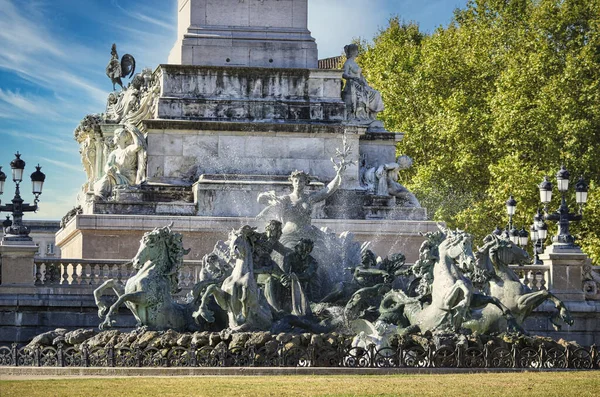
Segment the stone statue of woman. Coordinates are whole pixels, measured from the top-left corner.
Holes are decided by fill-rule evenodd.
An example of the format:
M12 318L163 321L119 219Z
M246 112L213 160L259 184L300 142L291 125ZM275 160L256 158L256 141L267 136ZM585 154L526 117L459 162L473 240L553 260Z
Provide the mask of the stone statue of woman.
M124 128L120 128L115 131L114 138L116 149L108 154L105 169L105 175L94 184L94 194L98 197L105 199L110 197L115 187L137 185L139 177L139 169L145 166L142 159L145 157L145 149L146 145L142 133L132 125L128 125ZM128 137L132 138L132 143L128 144Z
M344 47L347 59L343 66L343 77L346 81L342 94L342 98L346 105L349 119L365 122L374 121L378 112L384 111L384 105L380 93L376 90L370 87L362 73L362 70L355 60L358 54L358 46L355 44L351 44Z

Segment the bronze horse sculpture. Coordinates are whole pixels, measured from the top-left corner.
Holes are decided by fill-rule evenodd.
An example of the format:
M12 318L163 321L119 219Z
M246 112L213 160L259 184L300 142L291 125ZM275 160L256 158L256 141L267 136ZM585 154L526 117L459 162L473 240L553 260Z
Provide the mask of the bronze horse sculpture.
M560 318L568 325L572 325L573 321L569 311L561 300L547 290L533 291L521 282L519 276L508 266L512 264L529 264L529 255L506 237L491 234L484 239L484 246L475 253L476 261L474 270L483 276L483 289L485 293L500 300L513 314L518 324L522 325L524 321L532 312L536 308L547 300L551 301L559 311ZM497 308L493 306L485 306L477 316L480 320L469 322L464 326L483 333L492 332L499 332L506 328L506 322ZM550 319L556 328L560 328L561 325L556 315Z
M139 249L132 261L133 267L138 272L128 279L124 287L120 286L114 279L108 280L94 291L94 295L98 310L99 317L105 320L99 325L102 330L113 326L116 321L112 318L123 303L130 309L137 321L138 326L146 326L151 329L162 330L172 329L177 330L186 330L190 324L190 306L176 303L172 295L179 292L177 274L183 262L183 258L190 250L183 250L182 235L174 232L168 227L158 228L145 234L141 240ZM103 293L107 288L112 288L118 298L116 302L109 307L100 299Z
M209 323L214 322L214 314L208 307L209 298L212 296L220 307L227 312L229 328L234 331L269 330L272 324L272 316L270 308L254 277L254 267L252 255L253 249L249 238L255 230L248 226L244 226L239 230L230 232L230 257L236 261L232 272L219 286L214 284L209 286L202 296L202 302L198 311L194 313L194 318L200 315Z
M477 309L491 304L499 309L510 327L522 331L516 323L510 311L496 298L479 293L468 278L464 274L466 270L474 266L475 258L472 251L471 236L463 231L452 231L438 225L441 235L432 237L431 241L437 241L440 245L432 246L424 243L423 248L428 250L437 249L436 254L432 255L436 260L432 263L430 280L431 284L425 296L410 297L401 290L392 290L385 295L381 303L379 320L406 328L419 329L423 332L438 330L459 331L471 317L471 313Z

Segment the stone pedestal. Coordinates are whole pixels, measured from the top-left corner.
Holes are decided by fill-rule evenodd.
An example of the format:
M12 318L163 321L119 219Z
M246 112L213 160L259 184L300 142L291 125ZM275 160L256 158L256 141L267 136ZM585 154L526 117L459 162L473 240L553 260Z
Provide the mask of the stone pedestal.
M551 279L552 291L556 296L565 301L584 301L585 297L583 289L583 267L591 262L590 258L577 246L555 243L547 247L545 251L540 257L544 264L551 266L550 275Z
M35 281L34 268L34 256L38 251L38 247L31 241L28 242L24 241L13 242L7 241L0 241L0 251L1 285L14 285L33 286Z
M308 0L178 0L178 38L169 56L169 64L220 66L244 66L278 68L317 68L318 60L317 46L315 41L307 27L308 17Z
M56 243L61 249L62 256L66 258L105 259L130 259L135 255L139 247L139 241L143 234L157 227L163 227L173 222L173 230L183 234L185 248L192 248L187 260L199 260L206 254L210 253L218 240L226 240L229 232L246 224L257 227L261 232L266 222L247 217L207 217L171 216L97 215L78 215L57 233ZM340 219L313 219L312 224L319 228L325 227L339 234L345 231L351 231L358 242L372 241L372 250L378 255L384 257L393 253L401 252L405 254L410 264L418 259L419 247L425 238L420 234L437 230L436 222L426 221L387 221Z

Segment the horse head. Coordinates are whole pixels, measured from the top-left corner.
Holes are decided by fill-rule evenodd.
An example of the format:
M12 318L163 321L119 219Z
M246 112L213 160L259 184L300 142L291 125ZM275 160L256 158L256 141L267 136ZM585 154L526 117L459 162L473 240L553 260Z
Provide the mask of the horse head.
M446 237L439 246L439 253L440 257L446 256L454 261L462 270L467 271L473 268L475 264L475 258L472 249L472 236L464 231L458 230L454 231L444 228L440 228Z
M134 268L139 270L149 261L155 264L157 269L161 275L172 279L173 289L177 290L177 274L183 263L183 256L187 255L190 251L183 248L182 235L171 230L171 225L161 228L157 228L150 232L145 233L140 242L140 246L136 255L132 260Z
M516 244L512 242L509 238L492 234L484 237L484 246L478 249L478 257L484 259L487 257L493 266L495 270L502 270L512 264L526 264L529 260L529 256L527 252Z
M233 230L230 232L229 239L230 257L234 259L245 259L252 254L252 249L250 239L251 236L255 231L257 229L246 225L238 230Z

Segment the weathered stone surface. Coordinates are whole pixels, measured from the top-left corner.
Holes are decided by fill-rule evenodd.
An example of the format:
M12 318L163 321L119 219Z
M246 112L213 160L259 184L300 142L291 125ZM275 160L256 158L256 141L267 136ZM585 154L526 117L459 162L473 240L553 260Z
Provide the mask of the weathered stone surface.
M259 348L263 346L272 339L272 336L270 332L253 332L255 333L251 333L245 345L246 347L253 346L257 348Z
M49 346L53 344L54 339L59 337L63 337L67 333L67 329L57 329L53 331L46 332L35 337L27 346L28 348L32 348L36 346Z
M121 333L119 330L111 330L100 333L85 341L89 348L106 346L108 344L116 345L118 342L118 338Z
M235 333L233 334L232 335L231 340L229 344L229 349L239 348L243 348L251 335L248 333Z
M208 345L210 340L210 334L207 330L202 332L197 332L193 334L193 337L191 343L199 347L202 347Z
M65 334L65 342L70 345L75 345L80 344L86 340L94 336L96 331L92 329L80 329L78 330L72 331Z
M344 121L344 105L340 97L341 85L341 72L333 70L283 69L264 69L229 67L206 67L161 65L158 72L162 88L162 94L158 101L157 119L194 120L269 121L287 121L340 122ZM181 145L171 146L169 142L165 141L168 150L172 153L180 154ZM316 86L321 89L309 89Z
M148 331L144 333L134 342L133 346L142 349L144 349L150 345L153 341L159 337L159 332L155 331Z
M221 344L221 335L218 333L217 333L214 332L210 334L209 339L209 345L212 347L216 347L220 342Z
M187 333L185 334L181 334L179 338L177 340L176 345L182 347L188 347L191 345L192 339L192 335Z

